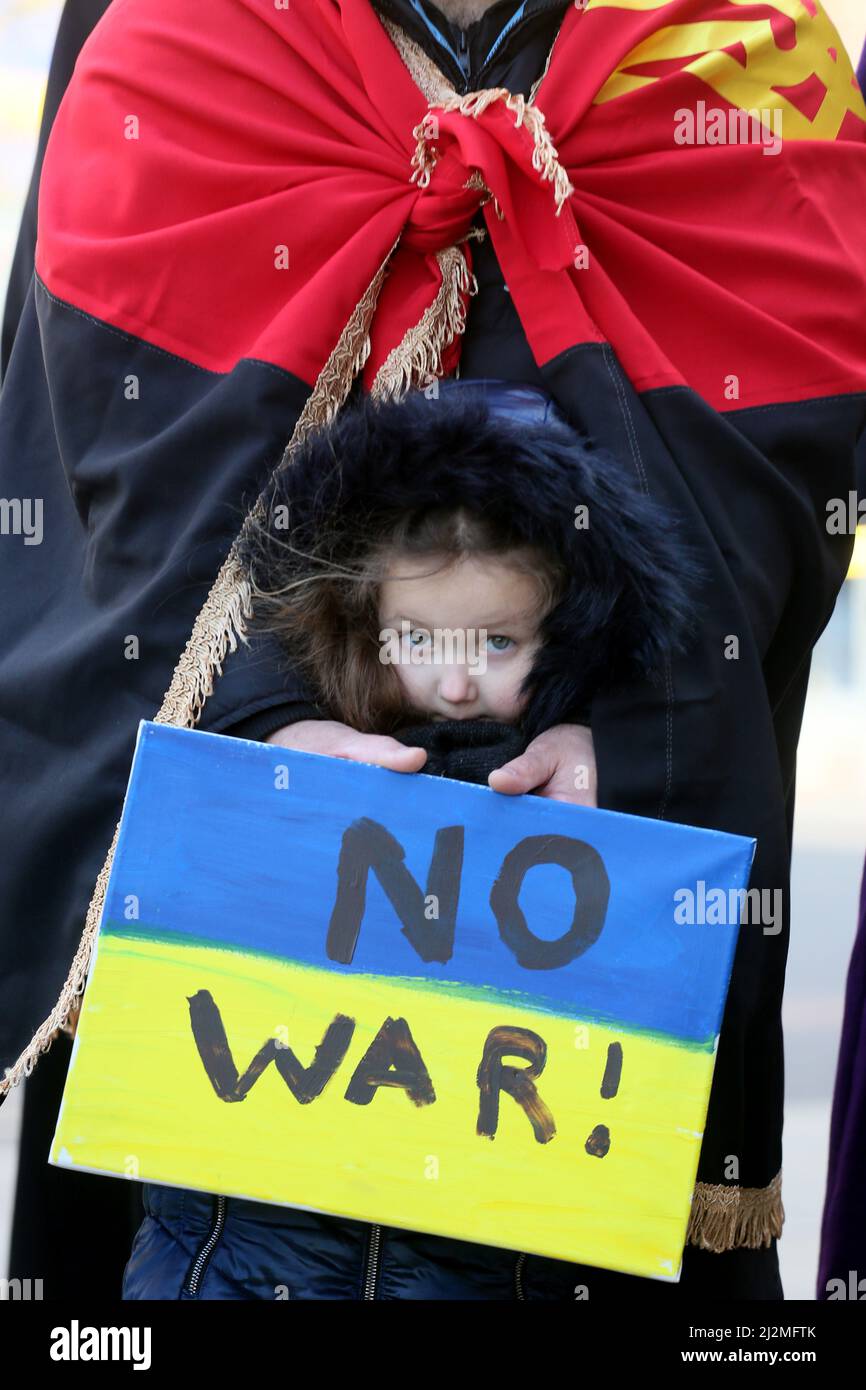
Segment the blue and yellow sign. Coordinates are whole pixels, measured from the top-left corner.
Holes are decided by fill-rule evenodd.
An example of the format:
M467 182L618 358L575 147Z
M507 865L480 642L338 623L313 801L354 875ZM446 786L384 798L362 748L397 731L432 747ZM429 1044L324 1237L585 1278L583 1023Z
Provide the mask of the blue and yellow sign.
M744 838L525 796L209 734L142 722L108 891L51 1155L59 1165L308 1208L667 1279L678 1278L725 997L755 842ZM712 898L715 912L693 912Z

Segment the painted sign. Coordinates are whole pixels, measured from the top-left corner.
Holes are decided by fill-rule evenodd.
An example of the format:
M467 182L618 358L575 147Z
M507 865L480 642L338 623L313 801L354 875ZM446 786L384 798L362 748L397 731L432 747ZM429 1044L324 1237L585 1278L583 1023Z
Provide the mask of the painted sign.
M142 721L116 853L51 1155L58 1165L306 1208L665 1279L678 1278L724 1003L754 840L455 782ZM717 904L713 919L681 910L688 896Z

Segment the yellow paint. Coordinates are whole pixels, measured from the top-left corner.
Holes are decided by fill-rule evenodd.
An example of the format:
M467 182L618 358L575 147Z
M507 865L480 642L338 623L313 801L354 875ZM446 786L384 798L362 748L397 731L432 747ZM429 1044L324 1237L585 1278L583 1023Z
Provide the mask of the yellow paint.
M337 1214L662 1277L678 1270L697 1165L713 1058L706 1053L591 1024L583 1049L575 1022L530 1010L436 992L416 982L335 973L207 947L156 943L107 936L99 940L97 965L88 987L51 1161L186 1187L316 1208ZM319 1098L302 1107L271 1065L241 1103L226 1103L215 1096L191 1036L187 997L208 988L220 1010L236 1066L242 1072L267 1037L286 1039L305 1066L337 1011L355 1018L357 1027L346 1058ZM548 1046L547 1066L536 1083L558 1126L554 1139L541 1145L514 1099L503 1094L496 1138L478 1137L476 1069L488 1030L506 1023L540 1032ZM399 1088L381 1087L367 1107L345 1101L344 1091L359 1060L387 1016L406 1018L438 1096L433 1105L417 1108ZM620 1094L608 1101L598 1094L610 1041L624 1045ZM583 1143L598 1123L609 1127L612 1148L603 1159L586 1155Z

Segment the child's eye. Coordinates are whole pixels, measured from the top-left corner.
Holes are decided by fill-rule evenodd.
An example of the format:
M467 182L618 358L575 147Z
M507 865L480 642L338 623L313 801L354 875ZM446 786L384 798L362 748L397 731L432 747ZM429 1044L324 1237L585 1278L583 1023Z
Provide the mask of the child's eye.
M428 639L429 635L425 630L418 628L411 630L407 635L409 644L413 646L420 646Z
M495 635L487 638L489 643L496 643L513 644L513 639L504 635ZM507 650L507 646L497 645L494 650L501 651Z

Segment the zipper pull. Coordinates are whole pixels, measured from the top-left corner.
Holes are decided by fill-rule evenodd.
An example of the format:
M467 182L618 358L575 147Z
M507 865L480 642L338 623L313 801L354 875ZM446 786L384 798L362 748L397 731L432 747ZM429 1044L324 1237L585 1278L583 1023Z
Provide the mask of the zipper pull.
M465 77L468 79L470 71L470 61L468 51L467 35L465 30L461 28L459 32L460 38L460 46L459 51L460 65Z

